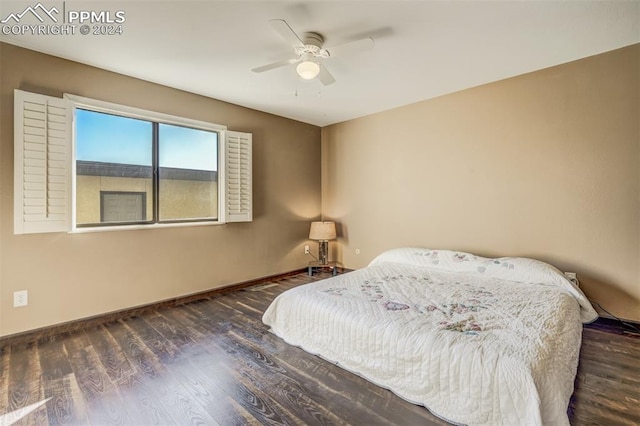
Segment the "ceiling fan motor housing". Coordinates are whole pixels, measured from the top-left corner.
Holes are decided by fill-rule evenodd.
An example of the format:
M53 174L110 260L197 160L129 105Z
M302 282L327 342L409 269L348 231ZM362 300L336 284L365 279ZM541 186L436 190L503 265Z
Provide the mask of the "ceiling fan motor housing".
M320 34L312 32L304 33L303 43L304 41L305 46L296 48L296 53L300 56L325 57L328 57L328 52L321 49L324 39Z

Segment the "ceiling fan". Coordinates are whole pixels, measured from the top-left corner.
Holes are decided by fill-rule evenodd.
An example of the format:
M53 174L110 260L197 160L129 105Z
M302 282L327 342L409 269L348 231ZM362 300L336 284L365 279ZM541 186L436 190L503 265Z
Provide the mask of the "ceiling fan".
M329 58L369 49L373 47L374 42L372 38L365 38L349 42L336 46L327 48L323 48L324 38L319 33L313 32L306 32L302 38L289 26L285 20L279 19L274 19L269 21L273 29L287 42L293 47L296 57L286 60L276 62L252 69L253 72L258 73L297 63L296 70L299 76L304 79L309 80L316 78L325 86L335 83L335 79L324 65L322 61Z

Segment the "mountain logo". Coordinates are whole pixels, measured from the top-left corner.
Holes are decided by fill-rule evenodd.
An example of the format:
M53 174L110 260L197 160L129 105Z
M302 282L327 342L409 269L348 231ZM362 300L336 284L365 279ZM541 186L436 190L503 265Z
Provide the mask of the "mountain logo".
M5 24L12 20L16 21L14 23L19 23L22 18L26 15L30 14L36 17L41 23L45 22L44 16L50 18L54 23L58 23L58 19L52 13L58 14L59 10L55 6L50 9L49 10L39 2L34 6L29 6L20 13L11 13L4 19L0 23Z

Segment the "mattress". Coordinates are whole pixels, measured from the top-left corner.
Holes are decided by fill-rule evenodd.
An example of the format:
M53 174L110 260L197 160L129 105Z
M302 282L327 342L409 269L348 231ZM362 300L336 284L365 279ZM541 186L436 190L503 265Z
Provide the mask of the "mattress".
M595 320L597 315L582 292L551 265L528 258L509 258L489 259L462 252L416 248L393 249L377 257L368 267L332 278L291 289L278 296L264 313L263 320L275 334L290 344L322 357L391 391L410 402L423 405L436 415L452 423L473 425L568 424L567 408L577 368L583 323Z

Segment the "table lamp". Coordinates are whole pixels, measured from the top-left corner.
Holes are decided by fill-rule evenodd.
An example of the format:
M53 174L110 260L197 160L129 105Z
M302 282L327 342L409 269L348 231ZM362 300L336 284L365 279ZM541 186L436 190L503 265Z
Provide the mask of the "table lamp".
M328 241L331 240L336 239L336 230L334 222L328 222L321 221L317 222L312 222L310 230L309 239L316 240L319 242L319 251L318 260L320 264L324 265L328 264Z

